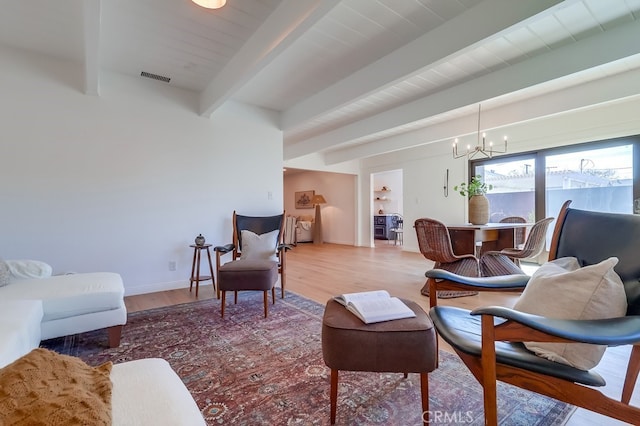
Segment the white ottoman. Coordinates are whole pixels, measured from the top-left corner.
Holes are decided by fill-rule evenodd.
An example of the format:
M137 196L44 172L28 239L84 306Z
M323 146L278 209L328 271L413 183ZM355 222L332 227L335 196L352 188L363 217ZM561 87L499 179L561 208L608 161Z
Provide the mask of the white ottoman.
M43 316L43 309L41 300L20 300L8 302L4 301L0 303L0 368L4 367L39 346L41 338L41 323Z
M193 398L179 377L166 360L158 358L148 358L114 365L111 372L111 380L113 384L112 397L112 418L114 426L131 425L142 425L170 426L205 425L205 422Z

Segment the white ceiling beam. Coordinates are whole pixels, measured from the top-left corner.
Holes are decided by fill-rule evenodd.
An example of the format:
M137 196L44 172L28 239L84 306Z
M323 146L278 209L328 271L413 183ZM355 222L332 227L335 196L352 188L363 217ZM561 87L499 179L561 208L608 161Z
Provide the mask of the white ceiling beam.
M399 106L386 111L291 145L285 145L284 158L289 159L315 152L337 148L340 144L413 123L438 114L505 95L631 56L640 54L640 43L633 43L629 41L640 39L640 21L633 21L616 28L551 51L436 93Z
M241 87L272 61L279 54L304 33L339 3L339 0L283 0L281 4L273 11L267 19L221 71L207 86L200 96L200 115L209 116Z
M83 21L84 51L84 94L99 96L99 85L100 65L99 61L100 45L101 9L100 0L83 0Z
M482 118L485 125L482 130L489 131L503 127L511 127L520 123L573 111L640 95L640 68L621 73L542 95L507 104L490 110L483 109ZM327 152L324 154L325 164L330 165L411 148L432 143L446 141L451 144L454 136L474 134L477 132L476 123L477 116L468 115L431 126L364 144L351 146ZM501 138L503 132L499 132L497 139ZM511 141L513 135L509 135Z
M470 49L478 42L497 35L502 31L531 17L561 2L560 0L526 1L500 0L486 0L472 8L370 65L292 107L282 115L282 130L293 129L297 126L323 114L331 112L418 73L428 67L443 61L450 56Z

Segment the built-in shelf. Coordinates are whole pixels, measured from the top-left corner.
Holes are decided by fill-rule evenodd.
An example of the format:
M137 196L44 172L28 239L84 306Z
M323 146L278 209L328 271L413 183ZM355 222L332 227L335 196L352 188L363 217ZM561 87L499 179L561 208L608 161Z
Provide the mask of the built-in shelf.
M374 202L387 202L391 200L386 197L386 195L375 195L374 197ZM385 194L389 192L391 192L392 191L385 186L384 186L379 190L374 190L374 194Z

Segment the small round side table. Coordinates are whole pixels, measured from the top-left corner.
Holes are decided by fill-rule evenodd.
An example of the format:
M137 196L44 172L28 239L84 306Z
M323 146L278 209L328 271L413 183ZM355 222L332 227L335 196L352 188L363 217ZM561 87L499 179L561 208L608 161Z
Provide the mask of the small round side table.
M196 287L195 294L197 299L198 295L199 283L202 281L206 281L211 280L215 292L216 287L210 252L210 248L213 244L207 244L199 245L194 244L190 245L194 250L193 260L190 280L190 293L195 281ZM210 271L210 275L200 275L201 251L206 250L207 257Z

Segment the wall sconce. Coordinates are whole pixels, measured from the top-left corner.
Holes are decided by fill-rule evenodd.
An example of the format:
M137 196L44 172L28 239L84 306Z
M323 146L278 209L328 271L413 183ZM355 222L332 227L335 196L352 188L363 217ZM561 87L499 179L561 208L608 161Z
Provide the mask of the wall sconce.
M312 203L315 207L314 232L313 239L314 244L323 244L322 227L321 215L320 204L325 204L326 202L325 198L319 194L315 194L312 199Z

